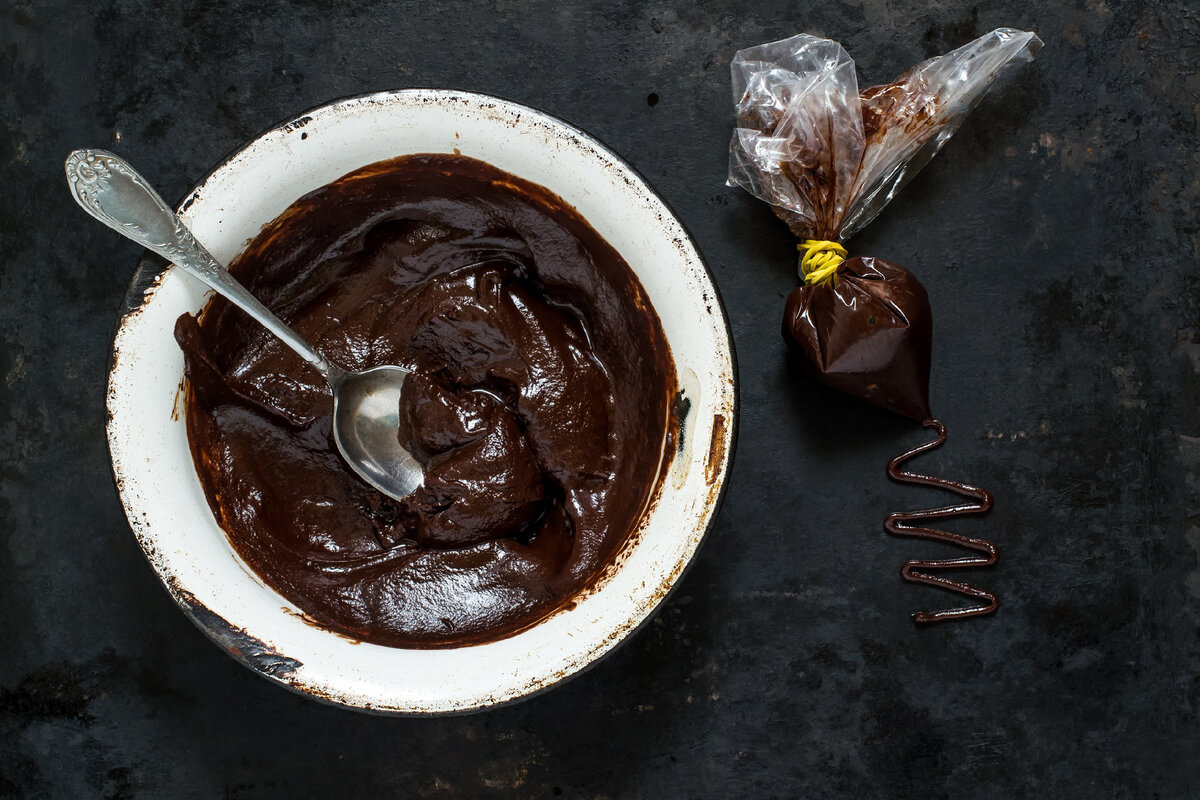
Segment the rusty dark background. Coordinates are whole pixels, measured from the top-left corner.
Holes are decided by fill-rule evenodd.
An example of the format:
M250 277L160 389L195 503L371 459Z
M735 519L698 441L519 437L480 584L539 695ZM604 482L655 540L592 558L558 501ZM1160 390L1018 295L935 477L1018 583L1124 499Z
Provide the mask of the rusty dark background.
M1186 798L1200 796L1200 214L1200 8L1193 0L1021 2L830 0L437 3L3 0L0 4L0 703L0 797L52 798L357 796ZM644 172L692 230L724 293L741 365L740 443L725 506L693 569L648 627L587 674L534 700L475 716L427 720L374 718L301 699L252 674L207 641L170 602L128 530L110 478L104 438L104 379L112 326L140 253L74 207L60 169L69 149L100 145L125 155L174 201L228 152L282 119L342 95L407 86L476 89L558 113L604 140ZM1003 598L996 617L916 630L907 613L947 599L896 577L903 560L939 552L932 544L888 538L880 526L886 511L934 503L936 493L886 482L885 460L923 437L915 426L812 388L789 368L777 329L785 295L795 285L792 240L760 202L723 186L732 116L727 65L736 49L808 30L844 42L866 86L1002 24L1036 30L1047 43L1037 62L987 98L942 153L852 246L909 266L928 286L935 314L933 406L950 427L950 443L921 466L992 489L998 508L954 529L996 539L1002 563L973 577Z

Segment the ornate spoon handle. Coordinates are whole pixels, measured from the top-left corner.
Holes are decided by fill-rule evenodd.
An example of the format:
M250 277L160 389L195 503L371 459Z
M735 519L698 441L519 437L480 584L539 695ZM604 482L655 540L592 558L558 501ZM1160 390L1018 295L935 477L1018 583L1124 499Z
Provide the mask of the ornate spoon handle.
M76 150L66 161L66 174L74 198L92 216L128 238L157 253L205 283L250 315L308 362L332 383L340 380L344 373L309 345L246 289L206 250L142 176L125 161L113 154L102 150Z

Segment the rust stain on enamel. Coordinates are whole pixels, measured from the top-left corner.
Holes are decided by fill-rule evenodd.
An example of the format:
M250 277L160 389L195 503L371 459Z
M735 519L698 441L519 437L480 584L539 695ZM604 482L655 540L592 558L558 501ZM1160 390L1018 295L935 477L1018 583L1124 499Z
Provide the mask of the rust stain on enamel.
M713 424L712 435L705 470L706 483L712 485L719 479L724 460L726 445L726 417L722 414L715 414Z

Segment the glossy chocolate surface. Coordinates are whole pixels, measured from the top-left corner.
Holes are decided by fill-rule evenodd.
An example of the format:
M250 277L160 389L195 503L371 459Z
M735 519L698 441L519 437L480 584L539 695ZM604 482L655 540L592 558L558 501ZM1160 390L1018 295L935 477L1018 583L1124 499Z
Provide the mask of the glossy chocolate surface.
M794 289L788 297L782 327L784 337L810 372L819 380L842 391L918 421L930 419L928 392L932 328L930 307L925 289L910 272L898 265L874 257L855 257L842 262L833 284L805 284Z
M407 157L366 167L300 199L257 237L231 267L234 274L318 349L349 370L394 363L414 370L401 398L399 438L427 465L425 486L399 503L373 492L342 463L330 436L332 400L321 378L286 348L218 298L199 318L181 316L175 332L185 354L190 390L187 423L197 469L214 512L236 549L263 579L321 625L362 640L393 646L449 646L493 640L533 624L577 595L613 558L636 526L657 483L676 390L673 362L659 321L629 265L571 208L551 192L471 158L441 155Z

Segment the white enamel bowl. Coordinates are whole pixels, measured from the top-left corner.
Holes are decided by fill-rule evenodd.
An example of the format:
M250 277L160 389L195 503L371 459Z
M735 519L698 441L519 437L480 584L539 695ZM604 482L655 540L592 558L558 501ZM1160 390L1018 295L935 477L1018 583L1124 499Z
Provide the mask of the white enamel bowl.
M155 277L155 267L142 267L115 337L108 391L108 439L116 484L129 521L150 562L177 603L202 630L250 668L290 688L333 703L381 713L435 714L487 708L538 692L587 667L633 632L665 597L697 551L719 504L734 446L736 395L732 344L716 288L694 244L670 210L631 167L589 135L545 113L493 97L452 91L408 90L352 98L321 107L268 132L218 166L181 204L180 215L215 256L228 263L258 231L300 196L366 164L406 154L460 152L547 187L569 201L636 271L662 321L689 406L680 446L656 500L616 562L577 603L517 635L492 643L455 649L405 650L354 642L315 626L243 564L214 520L195 472L179 407L184 362L171 332L179 314L198 311L208 299L204 286L172 268Z

